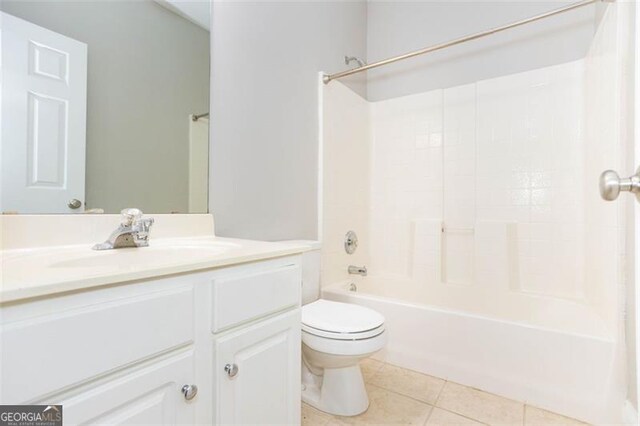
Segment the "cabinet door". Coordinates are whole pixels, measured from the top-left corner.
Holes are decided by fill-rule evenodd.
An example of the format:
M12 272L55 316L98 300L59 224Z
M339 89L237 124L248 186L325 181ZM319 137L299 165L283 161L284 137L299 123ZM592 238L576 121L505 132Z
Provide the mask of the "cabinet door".
M196 384L194 380L194 358L193 349L175 355L155 362L146 367L124 374L120 377L57 402L63 405L63 419L65 425L89 424L132 425L160 425L195 424L195 407L198 402L198 394L188 402L180 389L186 384Z
M296 424L300 423L301 389L300 373L301 369L300 309L292 311L224 336L215 340L215 375L216 397L215 411L217 424ZM229 372L224 368L228 365L233 371Z

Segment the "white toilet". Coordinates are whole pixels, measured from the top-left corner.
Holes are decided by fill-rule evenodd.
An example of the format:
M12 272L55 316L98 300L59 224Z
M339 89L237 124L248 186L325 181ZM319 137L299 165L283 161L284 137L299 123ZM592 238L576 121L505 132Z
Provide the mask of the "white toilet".
M312 251L303 254L302 266L303 274L302 297L302 401L322 411L332 414L346 416L358 415L368 408L369 402L359 362L385 347L387 335L385 331L384 317L376 311L362 306L319 299L320 287L320 243L304 241L312 247Z

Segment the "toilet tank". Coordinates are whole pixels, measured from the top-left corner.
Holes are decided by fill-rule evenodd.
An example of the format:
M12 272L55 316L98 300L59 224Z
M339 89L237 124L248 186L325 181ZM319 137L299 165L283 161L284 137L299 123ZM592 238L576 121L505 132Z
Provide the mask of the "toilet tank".
M284 243L289 243L304 244L309 246L312 250L302 253L302 305L307 304L319 299L320 293L320 253L321 243L313 240L291 240L287 241L280 241Z

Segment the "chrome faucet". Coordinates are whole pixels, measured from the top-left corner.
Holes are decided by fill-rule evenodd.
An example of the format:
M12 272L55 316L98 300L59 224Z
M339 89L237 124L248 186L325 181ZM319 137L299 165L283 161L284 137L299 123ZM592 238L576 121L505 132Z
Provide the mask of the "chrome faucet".
M357 266L351 265L349 266L348 267L348 273L351 274L355 274L363 276L367 276L367 270L366 266L359 267Z
M154 222L154 218L142 218L143 214L139 209L133 208L129 208L121 211L122 219L120 226L115 230L105 242L97 244L93 246L93 250L104 250L137 247L144 247L148 246L148 240L150 229Z

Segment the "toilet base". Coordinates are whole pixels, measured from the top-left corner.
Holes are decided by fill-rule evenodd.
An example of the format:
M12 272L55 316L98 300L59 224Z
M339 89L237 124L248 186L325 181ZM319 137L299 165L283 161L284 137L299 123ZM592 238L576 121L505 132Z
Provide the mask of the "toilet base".
M328 368L320 369L314 374L304 361L302 367L302 401L319 410L330 414L344 416L353 416L363 413L368 409L369 401L359 364L340 368Z

